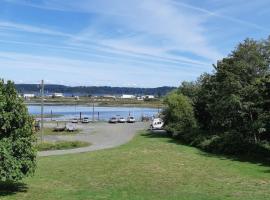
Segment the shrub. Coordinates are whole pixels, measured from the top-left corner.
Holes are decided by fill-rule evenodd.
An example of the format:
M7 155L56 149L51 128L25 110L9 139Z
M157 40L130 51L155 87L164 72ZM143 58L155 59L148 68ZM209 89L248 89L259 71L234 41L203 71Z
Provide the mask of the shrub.
M191 102L188 97L187 97L182 94L178 94L177 92L173 92L167 96L164 102L167 106L164 111L164 115L165 127L167 131L171 133L174 137L182 137L179 135L187 134L185 133L190 133L196 126L196 121L194 115L193 108L191 104Z

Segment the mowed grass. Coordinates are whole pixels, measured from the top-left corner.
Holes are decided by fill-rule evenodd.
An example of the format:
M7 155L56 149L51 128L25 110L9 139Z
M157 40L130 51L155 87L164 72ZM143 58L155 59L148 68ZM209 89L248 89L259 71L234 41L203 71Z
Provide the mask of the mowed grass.
M197 149L173 143L169 138L163 137L155 137L142 133L129 143L117 148L81 154L38 158L38 170L34 176L25 180L25 185L18 186L17 191L2 191L0 199L41 200L56 200L60 199L69 200L77 199L86 200L102 200L106 199L113 200L189 200L257 200L270 200L270 170L268 166L263 166L246 162L236 161L203 153Z

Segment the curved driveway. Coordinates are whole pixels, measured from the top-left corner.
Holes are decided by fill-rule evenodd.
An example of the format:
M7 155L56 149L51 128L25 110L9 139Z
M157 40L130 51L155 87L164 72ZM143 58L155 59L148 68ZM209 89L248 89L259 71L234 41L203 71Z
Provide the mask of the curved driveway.
M84 141L93 144L87 147L65 150L60 150L46 151L38 152L38 156L48 156L57 155L72 154L86 152L115 147L121 145L130 141L139 130L143 130L149 127L148 123L139 122L132 124L118 124L98 123L82 125L78 125L78 128L83 131L79 134L68 136L45 136L45 141L58 141L62 140L69 141Z

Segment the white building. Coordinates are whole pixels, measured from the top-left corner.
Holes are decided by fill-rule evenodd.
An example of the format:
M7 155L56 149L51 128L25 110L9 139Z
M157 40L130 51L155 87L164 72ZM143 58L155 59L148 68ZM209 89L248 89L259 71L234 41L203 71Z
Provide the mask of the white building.
M35 94L24 94L23 96L25 99L34 98L35 96Z
M133 95L130 95L124 94L120 97L123 99L134 99L137 98Z
M154 99L156 97L153 95L147 95L146 94L145 99Z
M63 93L54 93L53 96L54 97L58 98L63 97L64 97Z
M104 95L103 98L107 98L114 99L117 97L113 95Z
M143 101L144 99L144 98L140 96L136 98L138 99L136 100Z
M143 100L148 99L155 99L155 96L153 95L146 95L139 97L141 101L142 98Z

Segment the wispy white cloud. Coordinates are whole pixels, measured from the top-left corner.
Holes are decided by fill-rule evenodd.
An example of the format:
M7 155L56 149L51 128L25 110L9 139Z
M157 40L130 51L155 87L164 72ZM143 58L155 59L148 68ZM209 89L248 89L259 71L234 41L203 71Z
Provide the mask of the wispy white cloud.
M39 34L43 34L57 36L72 37L72 35L70 34L45 28L43 28L35 26L24 24L11 22L9 21L0 21L0 30L6 30L21 31L35 33Z
M143 58L145 60L141 62L157 62L159 61L166 62L169 64L193 64L202 67L209 65L207 62L203 62L193 59L184 57L179 55L177 56L170 55L164 52L171 50L170 48L164 47L153 47L141 44L137 37L132 39L103 39L96 36L98 35L91 34L91 40L89 40L89 33L87 30L85 34L79 34L78 36L50 29L41 28L36 26L32 26L24 24L10 22L4 21L0 21L0 29L7 30L6 29L10 30L21 31L39 34L43 35L44 34L54 36L62 36L69 39L73 42L68 42L63 45L46 43L42 43L23 41L17 41L13 39L9 40L8 39L0 40L1 43L7 43L21 45L36 46L43 47L47 47L51 49L60 49L69 51L74 52L79 52L86 53L90 54L89 50L92 50L91 54L93 55L93 51L101 51L100 55L94 55L101 57L110 57L121 62L121 60L126 60L127 58L139 61ZM114 55L104 55L101 53L110 53ZM85 41L91 41L91 43L85 43ZM119 56L121 58L119 61Z
M78 34L74 34L74 29L63 27L58 30L50 27L58 27L49 22L36 26L39 20L19 20L23 23L0 20L0 33L4 36L0 41L4 46L0 47L0 69L9 66L17 69L37 71L39 69L50 76L69 73L73 82L84 76L83 80L89 79L94 80L98 83L117 84L123 85L129 82L133 84L145 82L157 85L165 83L176 85L179 80L188 80L196 78L202 72L211 70L211 64L222 57L224 53L223 48L213 41L213 34L221 41L223 33L209 31L221 20L236 23L235 27L246 27L260 31L268 31L267 27L228 14L228 2L217 0L208 0L209 5L212 1L215 6L205 8L199 3L191 0L187 1L165 0L134 0L130 1L122 0L100 0L96 1L88 0L64 0L43 0L39 1L17 0L4 0L4 1L24 6L30 6L36 11L43 9L54 14L66 16L80 13L85 18L89 18L89 22L84 24L83 29L76 29ZM14 47L13 52L22 52L18 53L5 52L5 47L10 50L9 44ZM226 27L218 24L219 31L225 31ZM157 77L164 77L163 83L158 83ZM30 47L28 52L22 48ZM72 34L68 32L62 30L71 30ZM12 34L19 37L8 36ZM208 21L212 22L216 20L212 25ZM137 80L127 80L133 78ZM244 2L242 0L236 2Z
M194 72L190 72L188 66L177 70L181 71L181 75L172 73L176 69L171 69L160 65L156 71L153 67L146 68L137 66L132 64L126 65L115 63L105 63L94 61L85 61L74 59L70 59L58 57L46 56L35 56L27 54L3 52L0 52L0 69L3 73L8 70L9 72L20 71L31 74L31 76L24 77L26 81L36 81L42 79L51 79L56 81L61 77L65 77L69 74L69 79L65 81L65 84L80 85L82 84L87 85L106 85L125 86L131 83L136 83L140 86L146 87L150 87L161 85L175 85L186 78L195 78ZM21 80L20 74L11 73L10 77L14 80ZM159 80L159 84L157 85L156 80L157 77L164 77L164 80ZM138 76L142 81L138 81L137 78ZM200 68L196 70L200 72ZM48 74L50 74L50 78L48 78ZM147 81L143 81L145 78Z
M103 39L103 43L109 42L110 44L122 44L125 40L125 47L133 50L140 49L140 50L145 49L149 46L158 49L165 49L166 51L177 50L184 52L189 52L213 61L221 57L217 50L213 46L208 43L206 31L202 24L201 19L195 16L192 16L184 10L176 9L169 0L153 1L155 0L139 1L132 1L132 3L121 0L110 2L102 0L94 4L89 1L84 1L84 9L90 12L98 12L103 9L103 12L114 13L121 13L127 16L124 18L118 17L117 15L111 16L105 20L106 16L102 16L102 21L97 25L88 27L79 35L77 37L83 40L93 38L93 33L97 32L97 35L102 35L102 31L104 27L109 26L108 23L113 24L121 31L135 34L120 37L118 36L105 35ZM74 7L79 6L74 3Z
M54 9L93 13L98 13L101 17L97 19L101 22L94 27L93 27L98 34L103 34L101 33L104 29L104 26L116 25L119 29L123 29L126 31L135 33L139 36L131 39L138 41L138 37L147 36L141 40L134 49L140 45L143 49L150 45L145 43L143 40L153 39L158 41L165 40L169 43L170 47L166 46L165 49L178 50L192 53L211 60L212 62L221 57L220 53L211 45L208 42L205 29L201 24L201 20L198 16L191 15L183 9L176 9L171 0L145 0L147 1L135 0L131 1L119 0L110 1L104 0L95 1L87 0L74 1L68 0L64 1L54 0L47 0L39 4L27 1L21 1L25 4L33 6L39 6L48 9ZM91 38L92 31L91 27L87 27L78 37L87 38ZM115 38L108 38L112 41L113 39L117 43L118 36ZM17 2L19 1L13 0L11 2ZM130 47L134 46L131 42Z
M173 3L174 5L190 9L204 13L210 16L219 18L239 24L256 29L266 31L270 31L270 29L265 27L266 26L261 26L257 24L249 22L249 21L239 19L235 17L233 17L227 14L228 15L221 13L228 10L232 10L230 8L226 7L217 11L210 11L210 10L195 6L193 6L189 4L177 1L174 1ZM254 1L250 2L245 1L240 5L242 6L247 4L248 3L253 3L252 6L253 10L254 8ZM231 1L230 3L235 5L235 1ZM239 8L237 8L238 13L239 12ZM256 3L258 3L257 0Z

